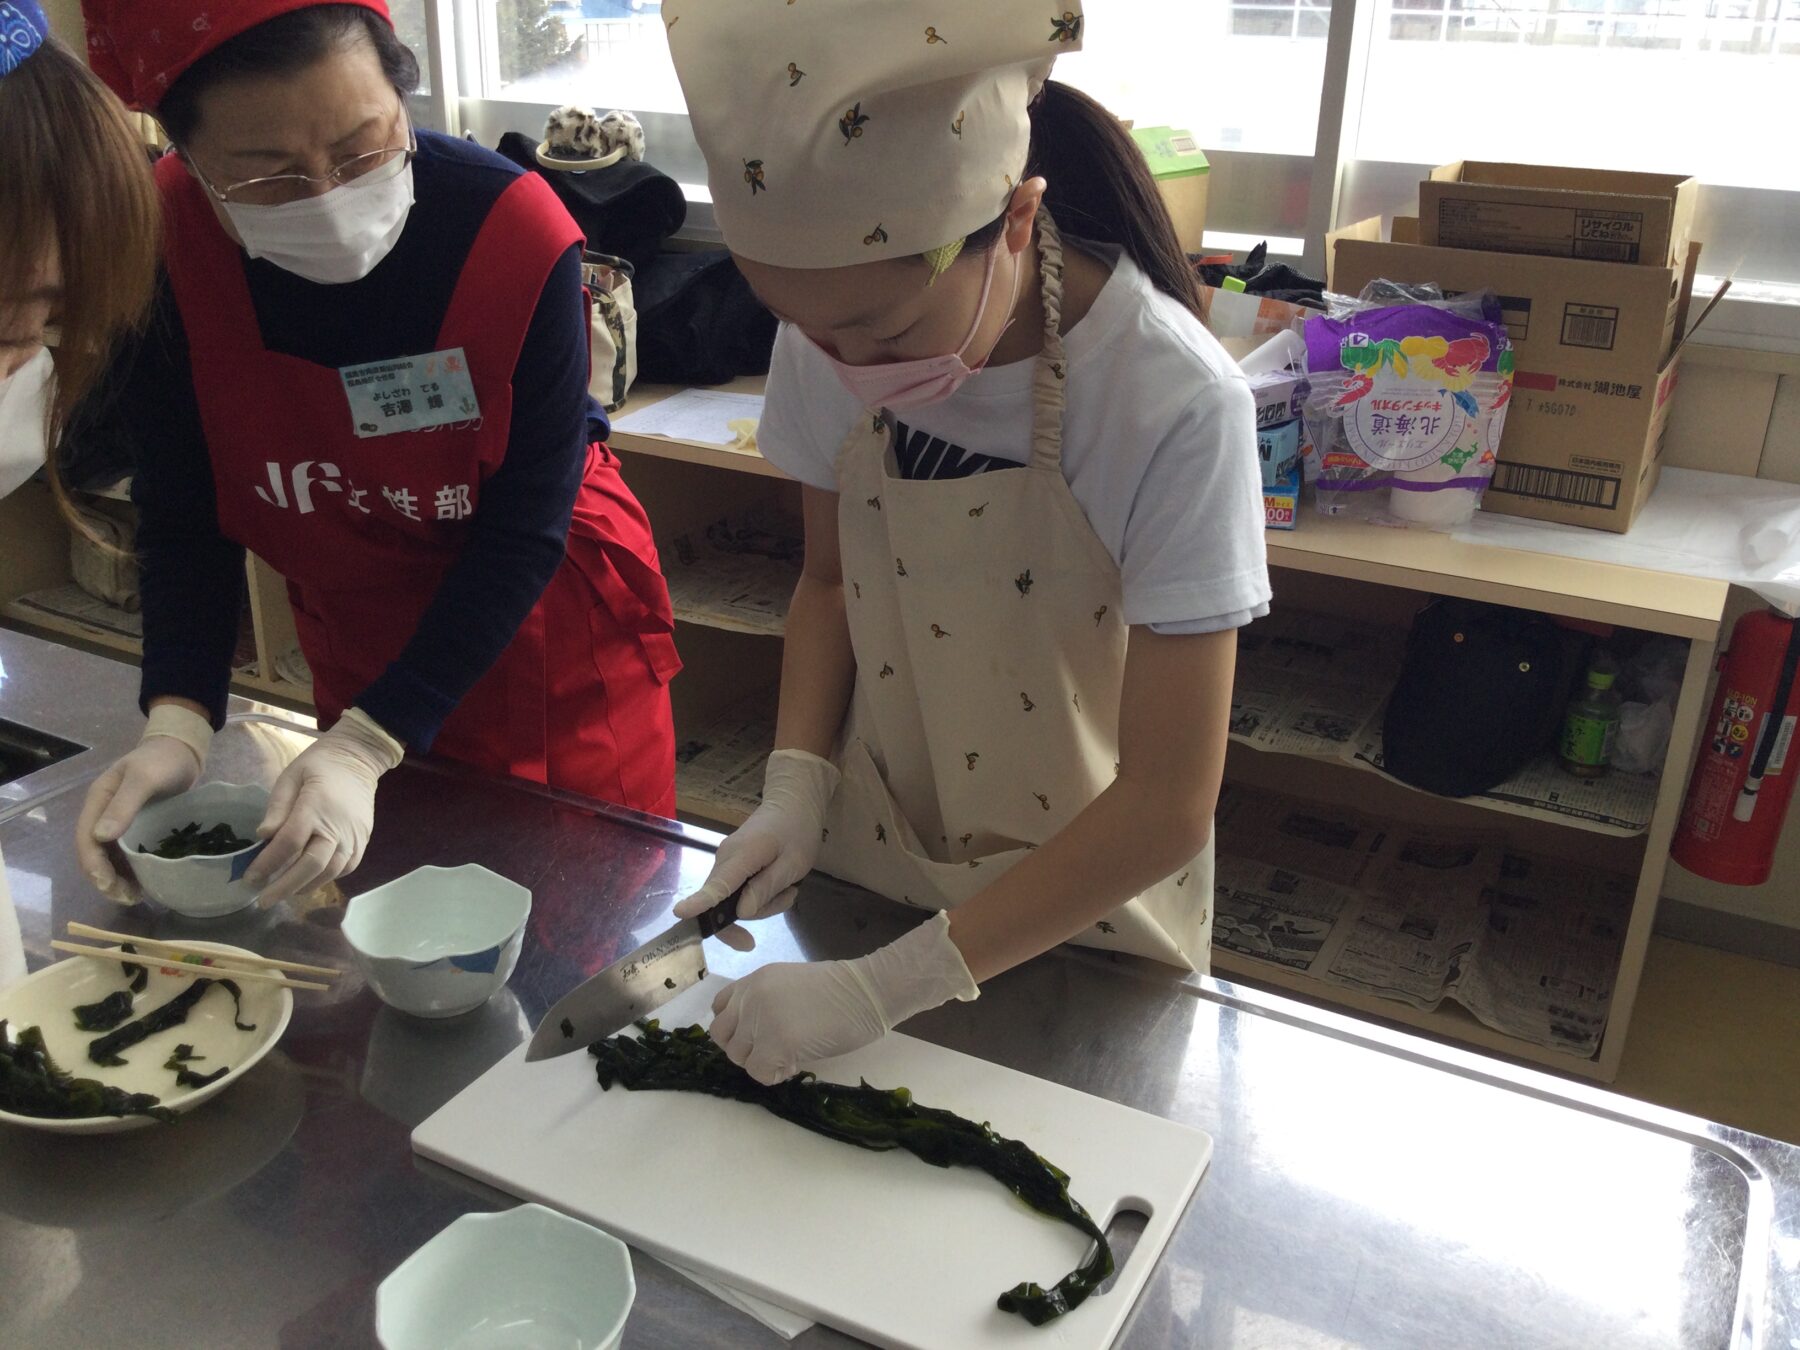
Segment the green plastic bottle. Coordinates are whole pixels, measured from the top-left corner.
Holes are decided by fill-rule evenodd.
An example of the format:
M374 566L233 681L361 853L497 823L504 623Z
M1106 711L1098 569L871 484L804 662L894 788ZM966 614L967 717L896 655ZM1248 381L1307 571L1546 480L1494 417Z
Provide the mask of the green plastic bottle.
M1615 669L1610 659L1603 655L1595 659L1587 674L1585 690L1571 700L1566 713L1559 745L1561 763L1568 772L1578 777L1599 778L1608 772L1612 747L1620 722L1620 697L1614 688Z

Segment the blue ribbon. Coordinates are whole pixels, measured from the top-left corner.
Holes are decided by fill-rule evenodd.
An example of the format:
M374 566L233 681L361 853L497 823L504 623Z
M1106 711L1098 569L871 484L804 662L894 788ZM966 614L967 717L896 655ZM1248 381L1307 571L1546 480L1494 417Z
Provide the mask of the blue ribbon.
M44 44L50 33L48 20L36 0L0 0L0 79L16 70Z

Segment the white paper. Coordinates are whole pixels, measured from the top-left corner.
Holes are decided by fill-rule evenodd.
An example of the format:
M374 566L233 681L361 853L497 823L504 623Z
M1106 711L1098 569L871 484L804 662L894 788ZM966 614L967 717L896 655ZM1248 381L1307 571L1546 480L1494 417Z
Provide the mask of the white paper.
M1629 533L1621 534L1481 512L1452 534L1463 541L1625 565L1647 570L1722 580L1748 588L1789 615L1800 615L1800 486L1737 475L1667 468Z
M725 446L733 445L738 437L728 424L737 419L760 420L763 408L763 396L690 388L643 409L612 419L614 431Z
M757 1321L789 1342L816 1325L813 1319L727 1285L679 1264L665 1260L664 1264L705 1291Z

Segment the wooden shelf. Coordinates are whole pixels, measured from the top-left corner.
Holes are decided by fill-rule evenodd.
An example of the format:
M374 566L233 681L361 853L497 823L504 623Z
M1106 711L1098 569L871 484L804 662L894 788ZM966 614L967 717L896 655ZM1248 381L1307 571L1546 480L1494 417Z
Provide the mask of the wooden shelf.
M672 460L732 472L786 480L785 476L756 451L739 449L729 446L677 440L614 430L606 442L613 450ZM616 415L623 417L642 410L684 390L679 386L645 384L634 387L625 406ZM764 389L764 377L756 376L739 378L716 388L721 392L761 395Z
M1325 517L1309 509L1293 532L1272 532L1267 536L1270 565L1434 594L1445 594L1712 642L1718 635L1728 584L1675 574L1654 573L1612 564L1469 543L1430 530L1389 528L1342 517Z
M1646 820L1642 826L1626 827L1577 815L1482 795L1451 799L1483 811L1616 838L1629 839L1641 838L1647 831L1660 785L1656 779L1645 779L1642 789L1647 798L1644 808ZM1363 759L1348 760L1332 756L1316 756L1266 750L1234 736L1234 742L1256 753L1316 766L1336 766L1355 773L1372 774L1404 791L1442 800L1441 795L1408 784ZM1572 791L1580 786L1580 780L1570 778Z
M1323 1007L1354 1012L1370 1019L1421 1032L1452 1043L1474 1047L1508 1059L1598 1080L1612 1078L1598 1057L1584 1057L1527 1042L1485 1026L1459 1004L1447 999L1435 1010L1421 1010L1404 1002L1371 995L1214 946L1211 965L1215 975L1298 996Z
M0 617L22 629L44 636L73 638L139 659L142 655L142 639L80 622L66 616L39 609L20 599L0 608Z

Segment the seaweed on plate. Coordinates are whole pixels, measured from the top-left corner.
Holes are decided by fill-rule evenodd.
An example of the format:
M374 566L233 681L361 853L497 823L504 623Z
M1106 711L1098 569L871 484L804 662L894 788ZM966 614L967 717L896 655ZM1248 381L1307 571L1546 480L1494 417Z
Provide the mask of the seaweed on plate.
M160 1104L160 1099L152 1094L126 1092L91 1079L76 1078L59 1067L48 1053L40 1027L32 1026L21 1029L15 1038L9 1036L7 1022L0 1018L0 1109L20 1115L52 1119L75 1119L88 1117L145 1115L166 1123L176 1119L175 1113Z

